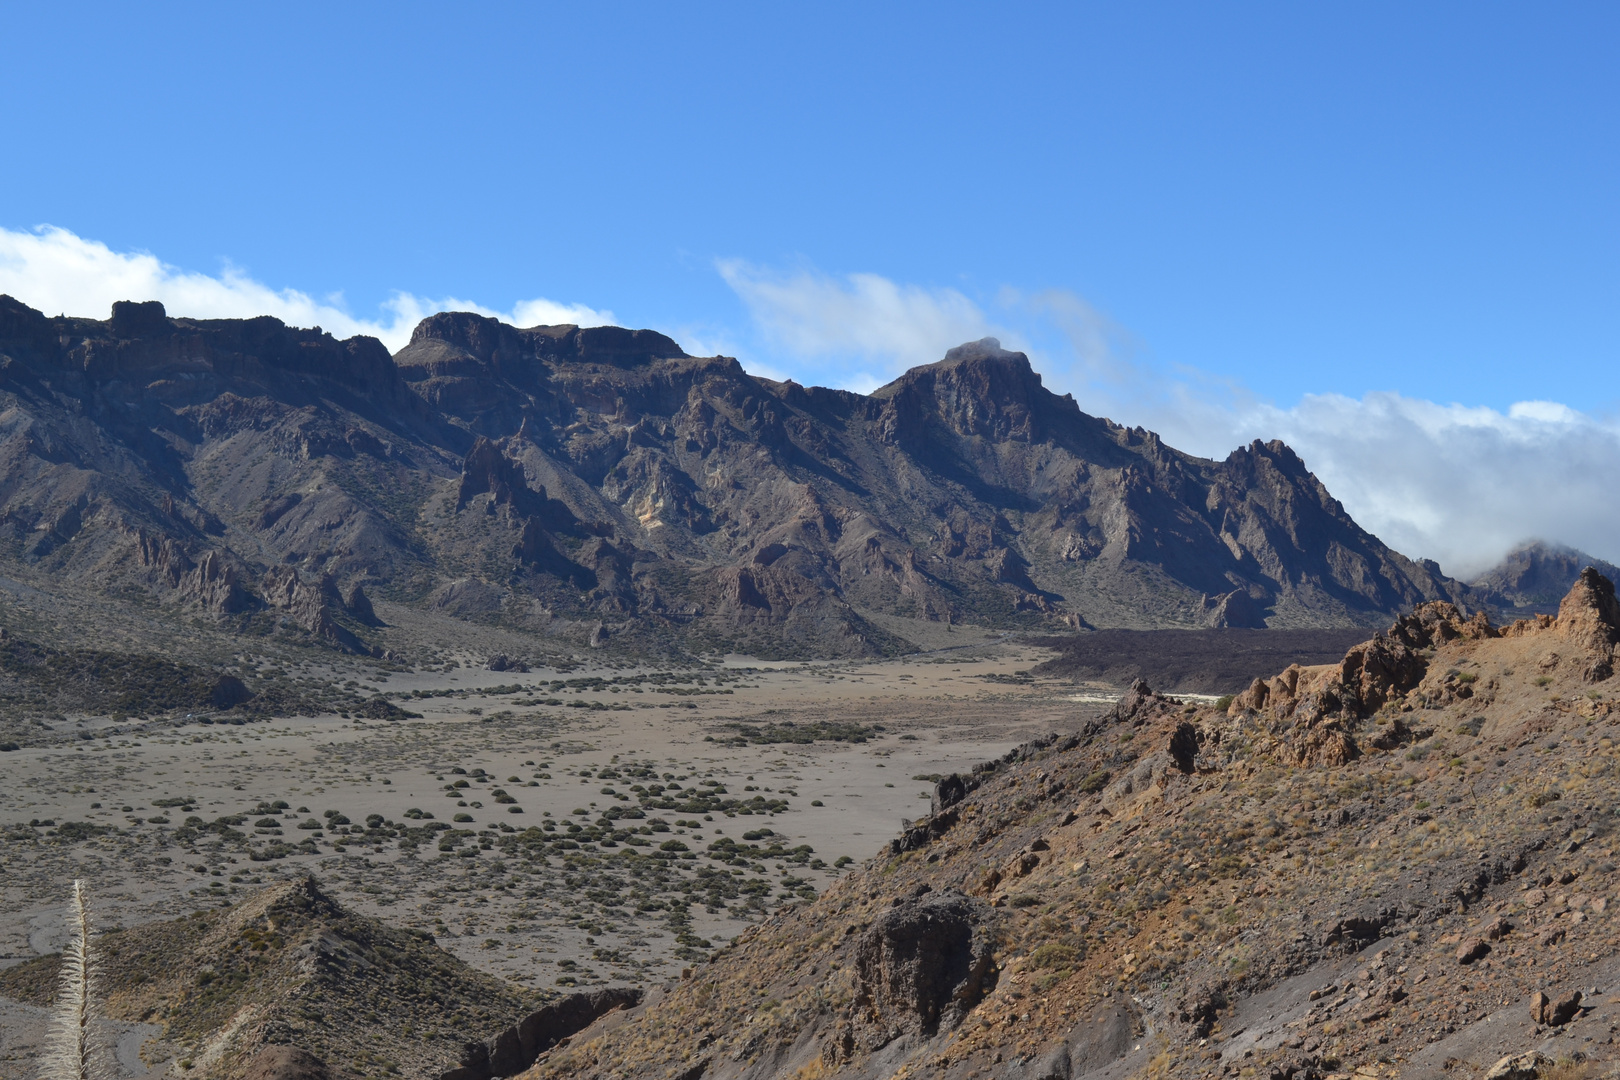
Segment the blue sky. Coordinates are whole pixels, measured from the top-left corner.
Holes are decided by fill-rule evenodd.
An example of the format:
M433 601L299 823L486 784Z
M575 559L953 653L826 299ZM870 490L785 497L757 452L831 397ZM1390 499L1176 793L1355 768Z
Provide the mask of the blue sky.
M669 331L693 350L728 352L759 372L865 389L967 337L994 332L1092 411L1159 428L1188 449L1218 455L1245 437L1289 437L1356 514L1402 550L1467 567L1536 532L1620 557L1620 513L1603 508L1620 455L1620 137L1620 7L1610 4L440 5L9 5L1 84L9 150L0 178L0 288L46 308L103 316L110 291L151 292L177 313L234 314L242 304L343 332L371 328L397 339L416 315L447 302L530 318L607 319ZM1445 459L1412 489L1392 496L1378 473L1414 456Z

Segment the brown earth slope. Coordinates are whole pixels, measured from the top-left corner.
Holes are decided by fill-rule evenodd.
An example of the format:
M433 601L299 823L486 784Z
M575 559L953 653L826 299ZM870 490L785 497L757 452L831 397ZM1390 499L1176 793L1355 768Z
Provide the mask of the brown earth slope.
M465 312L432 316L394 358L371 338L341 340L274 321L168 319L160 304L116 304L110 321L52 317L0 296L0 570L45 593L73 591L229 634L288 635L352 652L387 652L391 640L370 602L373 594L447 616L502 624L611 650L736 649L771 655L872 655L911 648L869 614L1013 627L1374 626L1417 601L1465 598L1467 587L1391 550L1356 525L1288 446L1257 441L1217 463L1172 450L1153 433L1095 417L1045 388L1025 357L988 340L963 346L868 396L755 378L729 357L695 358L653 331L563 326L520 329Z
M97 936L95 942L109 1019L163 1024L163 1044L146 1052L149 1061L178 1060L177 1076L239 1077L265 1045L295 1045L325 1063L335 1076L435 1075L457 1063L465 1031L494 1031L515 1023L542 1005L540 995L471 969L418 932L392 929L379 921L345 912L307 880L266 889L239 906ZM0 972L0 995L30 1004L49 1005L55 997L58 956L53 955Z
M1546 1060L1613 1060L1620 972L1614 921L1617 697L1612 665L1620 618L1611 583L1588 569L1553 616L1498 629L1443 603L1425 605L1335 664L1289 670L1253 685L1224 712L1176 702L1138 685L1106 719L1070 736L1045 738L939 785L932 813L815 903L776 916L697 969L660 1001L610 1030L587 1032L539 1061L529 1079L815 1077L1059 1078L1145 1076L1481 1076L1503 1054L1541 1052Z

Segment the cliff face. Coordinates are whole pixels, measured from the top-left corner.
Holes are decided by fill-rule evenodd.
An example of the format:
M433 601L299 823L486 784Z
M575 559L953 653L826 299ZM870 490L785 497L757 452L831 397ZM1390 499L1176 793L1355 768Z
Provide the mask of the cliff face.
M780 653L864 654L906 647L868 619L871 612L1006 626L1365 626L1421 600L1464 598L1465 587L1392 551L1357 526L1286 445L1256 442L1218 463L1177 452L1150 432L1093 417L1045 389L1025 358L988 340L963 346L868 396L753 378L729 357L694 358L654 331L562 326L519 329L474 314L444 313L425 320L397 357L373 340L289 328L274 320L170 320L158 304L117 304L110 321L48 317L0 297L0 558L104 591L144 590L159 601L241 620L271 614L343 648L365 648L369 605L355 587L465 616L521 624L558 615L604 624L596 639L653 631L690 644Z

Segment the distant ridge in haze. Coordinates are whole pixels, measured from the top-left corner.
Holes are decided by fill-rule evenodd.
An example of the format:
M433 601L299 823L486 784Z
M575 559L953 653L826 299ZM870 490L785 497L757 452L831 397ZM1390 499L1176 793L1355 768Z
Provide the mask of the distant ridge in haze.
M158 303L117 303L109 321L47 316L0 296L0 565L58 589L65 580L113 604L141 596L184 618L210 617L225 629L288 628L350 651L381 650L387 641L369 597L389 598L430 614L540 631L578 644L735 650L765 655L868 655L912 648L888 617L1013 628L1377 626L1416 602L1469 596L1432 562L1408 560L1359 527L1286 444L1257 441L1216 462L1171 449L1154 433L1085 414L1071 397L1050 393L1025 357L988 339L959 347L868 395L755 378L730 357L692 357L661 333L612 327L514 327L468 312L433 315L393 358L376 340L288 328L277 320L172 320Z
M1586 566L1592 566L1612 581L1620 578L1620 567L1565 545L1536 540L1516 546L1494 567L1477 577L1472 583L1481 601L1512 612L1550 614L1556 613L1560 600L1569 590Z

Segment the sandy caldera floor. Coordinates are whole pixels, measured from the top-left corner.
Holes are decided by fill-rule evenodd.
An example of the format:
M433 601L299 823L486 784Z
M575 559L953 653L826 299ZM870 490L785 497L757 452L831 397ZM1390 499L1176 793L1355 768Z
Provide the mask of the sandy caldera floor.
M86 879L102 926L128 926L229 902L243 890L308 872L349 908L429 932L470 964L538 988L662 980L780 905L812 896L840 872L840 859L863 861L877 854L905 821L925 813L933 775L966 769L1040 733L1073 730L1112 698L1108 689L1030 679L1024 672L1044 655L995 642L883 663L762 664L740 659L694 672L616 668L490 673L471 655L432 671L305 670L303 677L362 680L422 717L389 723L324 717L233 726L159 717L117 734L86 718L63 720L80 737L76 744L0 754L0 965L60 948L64 894L75 877ZM636 834L624 844L594 843L577 829L634 807L655 783L667 797L724 787L726 799L764 799L775 809L699 814L655 809L611 823ZM867 741L747 742L818 722L869 728ZM567 851L519 858L511 845L527 830L551 823L546 839L586 838ZM799 856L712 858L709 846L725 838L761 853L774 841ZM443 831L413 846L401 839L442 821L457 829L454 849L443 850ZM369 814L416 832L357 836ZM656 852L673 839L688 849L659 860L626 857Z

